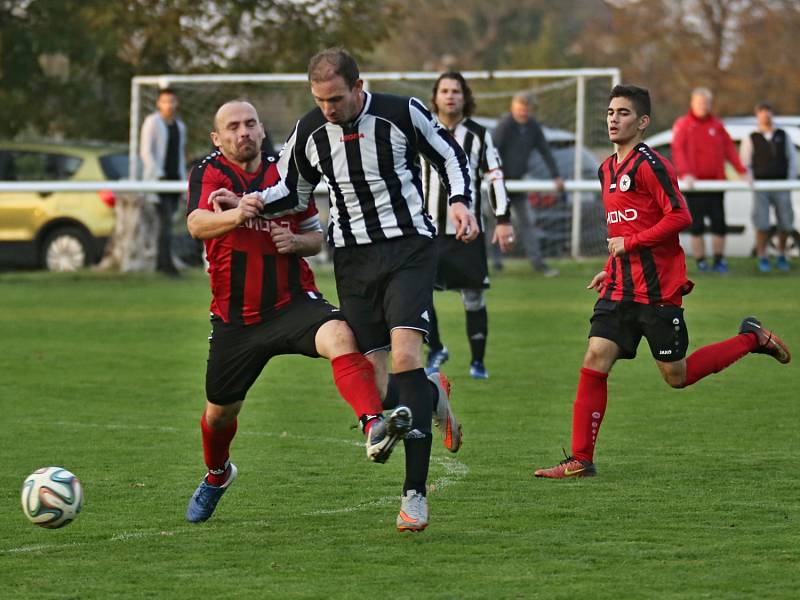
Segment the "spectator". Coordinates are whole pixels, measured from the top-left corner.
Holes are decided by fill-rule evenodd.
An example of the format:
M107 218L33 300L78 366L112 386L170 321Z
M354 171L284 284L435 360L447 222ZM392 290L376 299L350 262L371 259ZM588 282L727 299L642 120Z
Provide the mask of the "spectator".
M171 88L161 88L156 101L157 110L146 117L141 127L140 154L143 165L143 180L183 181L186 173L185 148L186 138L186 126L176 115L179 103L176 93ZM178 193L160 193L158 207L159 220L157 270L171 277L177 277L179 273L172 259L172 225L179 198Z
M548 168L559 193L564 191L564 185L540 125L531 115L531 109L535 104L529 93L521 92L514 95L510 107L510 113L501 118L493 133L497 149L500 155L506 179L511 180L522 179L526 174L531 153L537 149ZM542 233L536 224L536 214L528 203L527 192L509 193L510 206L518 228L517 235L523 242L526 254L535 270L547 276L555 276L559 274L557 269L549 268L542 255L541 242ZM501 268L499 249L493 246L493 263Z
M773 110L770 103L762 101L755 108L758 129L742 140L740 151L741 161L748 169L753 179L764 180L797 179L797 165L795 148L793 143L784 130L775 128L773 121ZM786 246L789 234L793 231L793 210L790 190L755 192L752 217L756 235L756 252L758 260L758 267L761 272L769 272L771 268L766 254L766 250L770 227L769 209L771 204L775 211L778 233L778 255L775 266L780 270L788 271L790 267L786 255Z
M673 126L672 153L673 161L679 177L682 181L682 188L688 191L685 195L692 218L692 223L689 229L691 236L691 250L700 271L708 271L710 267L707 261L703 236L705 229L705 218L709 220L712 237L713 271L723 274L728 272L728 265L724 257L726 226L724 210L724 193L692 191L696 179L725 180L725 161L730 162L740 175L746 175L747 171L740 161L734 144L722 122L711 113L712 93L706 88L697 88L692 92L689 112L676 120Z

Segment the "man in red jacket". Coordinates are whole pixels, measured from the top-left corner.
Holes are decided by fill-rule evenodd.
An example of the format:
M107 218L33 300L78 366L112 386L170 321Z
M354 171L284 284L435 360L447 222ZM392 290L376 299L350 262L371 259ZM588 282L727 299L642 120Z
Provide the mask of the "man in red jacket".
M725 179L725 161L730 162L740 175L749 180L746 168L742 165L733 142L721 121L711 114L712 94L707 88L698 88L692 91L689 112L676 120L673 126L672 157L679 178L683 180L683 187L688 190L692 189L695 180ZM690 230L693 255L700 271L709 271L709 265L706 259L703 237L706 217L709 221L714 259L713 271L727 274L728 266L724 258L726 227L723 198L724 192L706 192L694 191L686 193L686 200L692 219Z
M589 342L580 373L576 397L573 406L572 455L553 467L535 470L535 477L555 479L594 476L597 472L593 459L596 440L606 409L608 375L618 359L634 359L642 336L647 339L651 353L665 381L673 388L683 388L725 368L749 353L767 354L783 364L790 362L790 353L785 344L754 317L747 317L741 323L738 334L726 340L700 348L687 357L688 333L681 305L683 296L691 291L693 284L687 279L684 255L677 234L690 223L690 216L679 190L672 164L640 141L650 121L650 97L647 90L631 85L617 85L611 92L607 113L609 140L615 144L616 152L603 162L598 171L608 226L608 262L586 287L599 293L590 322Z

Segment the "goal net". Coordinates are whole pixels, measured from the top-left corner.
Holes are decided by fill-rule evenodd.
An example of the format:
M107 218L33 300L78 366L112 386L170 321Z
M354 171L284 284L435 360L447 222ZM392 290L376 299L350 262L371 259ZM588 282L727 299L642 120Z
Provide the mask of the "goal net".
M605 113L609 89L620 80L618 69L565 69L546 70L462 72L473 90L477 106L474 118L491 129L509 108L511 98L518 92L527 92L534 98L533 115L543 127L562 179L595 183L598 163L611 151L605 128ZM168 75L135 77L132 82L130 147L132 165L136 164L139 131L143 119L153 110L159 89L165 87L175 90L180 102L179 114L188 126L187 152L189 162L200 160L213 148L209 136L215 111L223 102L238 98L247 99L256 106L274 147L279 150L298 118L313 107L306 74L247 74L243 75ZM599 195L596 191L572 191L560 195L541 189L550 183L551 176L541 157L533 153L523 187L545 257L602 255L606 248L606 227ZM367 89L374 91L418 97L429 105L433 84L439 72L361 73ZM325 201L320 208L325 218Z

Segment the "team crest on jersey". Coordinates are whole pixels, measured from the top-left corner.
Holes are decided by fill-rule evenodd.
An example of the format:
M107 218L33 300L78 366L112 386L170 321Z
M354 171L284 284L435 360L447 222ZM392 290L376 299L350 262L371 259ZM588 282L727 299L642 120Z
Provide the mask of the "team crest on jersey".
M631 185L631 180L628 174L625 174L621 176L619 183L619 187L620 191L625 192L629 190Z

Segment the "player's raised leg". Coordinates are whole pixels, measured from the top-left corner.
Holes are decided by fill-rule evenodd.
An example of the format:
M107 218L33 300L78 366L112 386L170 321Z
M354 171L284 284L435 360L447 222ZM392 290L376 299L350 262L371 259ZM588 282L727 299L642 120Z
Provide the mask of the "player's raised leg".
M692 385L709 375L720 372L742 358L748 353L767 354L783 365L791 361L791 354L783 340L770 330L763 327L756 317L746 317L741 323L738 334L726 340L699 348L684 360L672 363L656 361L666 382L674 388L683 388Z
M356 341L351 329L344 320L329 320L321 325L315 337L316 348L320 355L330 359L335 383L341 395L352 408L359 420L361 429L366 437L366 447L367 457L372 461L382 463L387 461L395 445L411 428L411 412L406 406L398 406L384 419L380 397L376 383L375 370L371 362L358 351Z

